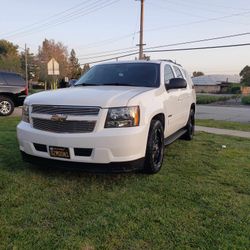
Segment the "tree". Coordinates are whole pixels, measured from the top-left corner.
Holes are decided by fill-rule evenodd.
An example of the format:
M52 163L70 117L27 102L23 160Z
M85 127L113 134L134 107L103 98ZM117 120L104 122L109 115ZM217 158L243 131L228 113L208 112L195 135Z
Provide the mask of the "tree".
M38 67L36 59L33 53L30 53L29 49L27 49L27 62L28 74L28 78L29 80L32 79L38 80ZM25 75L26 67L25 56L25 52L21 52L20 59L21 64L21 68L23 75Z
M21 68L20 57L18 51L18 46L6 40L0 40L0 70L15 72L21 73Z
M51 58L55 58L55 59L59 64L60 72L59 79L63 79L67 75L68 67L68 62L67 57L68 59L68 54L67 47L62 44L61 42L57 42L57 43L53 40L51 40L45 39L42 44L43 45L39 47L38 52L37 58L39 71L39 79L42 81L51 81L52 77L48 75L47 68L47 64Z
M250 68L247 64L241 71L239 75L241 76L241 83L246 86L250 86Z
M88 64L84 64L82 72L82 74L84 74L90 69L90 65Z
M80 64L77 57L76 56L75 50L73 48L70 53L68 69L68 75L69 79L77 79L81 76L82 70L80 66Z
M193 77L203 76L205 74L203 72L199 71L194 71L193 73Z

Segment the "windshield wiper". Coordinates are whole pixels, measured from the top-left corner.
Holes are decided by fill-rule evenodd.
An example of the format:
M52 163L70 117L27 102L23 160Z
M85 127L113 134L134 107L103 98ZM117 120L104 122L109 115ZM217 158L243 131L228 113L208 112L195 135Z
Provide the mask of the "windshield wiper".
M82 83L78 84L73 85L75 86L96 86L94 84L86 83Z
M136 85L128 83L104 83L102 84L98 84L104 86L106 85L109 86L136 86Z
M81 83L74 86L132 86L136 87L137 85L132 84L128 83L99 83L95 84L87 83Z

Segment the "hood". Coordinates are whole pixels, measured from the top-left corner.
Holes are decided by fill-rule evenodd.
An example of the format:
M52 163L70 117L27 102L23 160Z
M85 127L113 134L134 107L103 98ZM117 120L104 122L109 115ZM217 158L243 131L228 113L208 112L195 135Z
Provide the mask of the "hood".
M80 86L82 87L77 87L55 90L45 91L35 94L31 95L25 99L25 103L32 105L32 104L61 105L91 106L98 106L103 108L114 107L126 106L129 100L135 96L142 93L147 91L152 90L152 88L142 87L120 86Z

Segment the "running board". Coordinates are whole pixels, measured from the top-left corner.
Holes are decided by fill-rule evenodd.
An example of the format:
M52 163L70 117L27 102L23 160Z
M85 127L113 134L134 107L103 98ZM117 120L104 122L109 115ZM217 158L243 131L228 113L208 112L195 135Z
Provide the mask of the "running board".
M181 129L179 130L173 134L168 137L164 139L164 145L166 146L170 144L180 137L184 134L185 134L187 130L185 129Z

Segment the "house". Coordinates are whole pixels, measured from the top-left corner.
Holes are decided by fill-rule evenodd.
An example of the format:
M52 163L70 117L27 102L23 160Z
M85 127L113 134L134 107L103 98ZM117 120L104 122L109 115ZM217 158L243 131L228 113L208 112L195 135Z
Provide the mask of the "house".
M229 87L231 83L240 83L240 76L238 75L220 75L214 74L216 75L206 75L195 77L192 78L195 88L196 92L199 93L223 93L227 92L228 88Z

